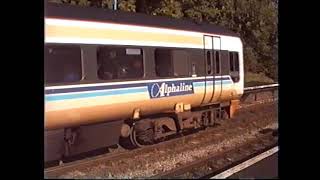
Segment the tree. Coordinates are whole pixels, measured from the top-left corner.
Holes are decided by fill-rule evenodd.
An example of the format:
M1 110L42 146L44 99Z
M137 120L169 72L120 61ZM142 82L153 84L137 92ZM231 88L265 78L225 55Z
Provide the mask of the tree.
M192 20L197 23L210 23L223 26L239 34L242 39L244 47L245 67L245 71L262 72L275 80L277 79L278 47L278 32L277 28L278 24L278 0L193 0L118 0L118 6L120 10L134 12L140 12L153 15L167 16L180 19L184 18ZM51 0L51 2L62 3L66 3L85 6L92 6L104 8L112 8L113 0Z

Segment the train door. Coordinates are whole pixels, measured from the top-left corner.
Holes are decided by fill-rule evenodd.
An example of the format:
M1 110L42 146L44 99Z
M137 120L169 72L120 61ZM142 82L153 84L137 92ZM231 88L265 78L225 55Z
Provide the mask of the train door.
M214 66L213 73L214 71L213 76L214 92L212 96L211 102L218 102L220 99L222 91L222 83L223 83L221 75L221 41L220 37L213 37L213 45L214 49L213 54L213 62Z
M204 52L205 70L206 76L205 75L204 89L204 95L203 99L202 104L210 103L216 101L220 98L222 81L219 81L221 76L219 76L221 69L220 64L220 59L221 41L220 37L204 35L203 39L204 45ZM217 60L215 52L218 52L217 58L218 57L220 58Z

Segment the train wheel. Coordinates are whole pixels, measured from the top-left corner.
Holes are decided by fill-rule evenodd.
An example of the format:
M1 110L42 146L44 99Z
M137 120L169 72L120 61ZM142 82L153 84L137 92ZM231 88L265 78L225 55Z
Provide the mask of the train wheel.
M131 141L138 147L145 147L143 146L154 144L154 129L151 122L147 120L145 121L143 121L139 122L132 127L132 130L130 136Z
M136 134L134 131L134 127L132 126L130 130L130 137L129 135L130 142L132 145L132 146L136 148L137 147L139 147L136 143L135 133Z
M134 145L135 143L135 146L140 147L140 148L146 146L141 144L140 144L137 137L137 133L135 129L133 127L132 132L130 136L131 141Z
M130 128L130 133L129 137L120 137L119 144L123 147L129 149L134 149L138 147L135 142L134 138L133 137L133 127Z

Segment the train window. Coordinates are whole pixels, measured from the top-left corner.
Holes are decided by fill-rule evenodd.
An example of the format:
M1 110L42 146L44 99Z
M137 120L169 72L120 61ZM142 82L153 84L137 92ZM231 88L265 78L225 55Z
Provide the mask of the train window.
M81 80L82 76L81 54L81 50L79 46L69 45L45 45L45 50L44 54L45 56L44 60L45 68L45 82L46 84L57 83L61 83L76 82Z
M122 79L133 79L142 77L144 73L143 64L143 53L142 49L136 48L130 48L116 47L104 46L99 48L97 52L98 74L99 79L105 80Z
M192 75L196 75L196 69L194 61L192 64Z
M230 66L230 71L234 71L234 65L233 52L229 52L229 56Z
M189 60L188 53L184 50L172 50L171 53L172 51L173 68L174 76L177 77L188 76L189 74Z
M219 74L220 72L220 55L219 51L216 51L215 54L216 58L215 56L216 68L216 73Z
M207 74L211 74L211 55L210 51L207 51L206 58L207 56Z
M228 75L230 71L229 62L229 52L225 50L221 50L219 51L220 55L220 74L223 75Z
M156 49L155 52L155 59L156 71L156 75L160 77L168 77L173 76L173 68L171 50L167 49Z
M229 52L230 66L230 75L233 81L235 82L239 82L240 78L239 69L239 57L238 52Z
M174 76L177 77L181 76L185 76L189 74L188 67L188 56L187 52L183 50L163 49L156 49L155 52L156 75L160 77L170 77Z
M239 71L239 59L238 52L235 52L234 59L235 57L235 71Z

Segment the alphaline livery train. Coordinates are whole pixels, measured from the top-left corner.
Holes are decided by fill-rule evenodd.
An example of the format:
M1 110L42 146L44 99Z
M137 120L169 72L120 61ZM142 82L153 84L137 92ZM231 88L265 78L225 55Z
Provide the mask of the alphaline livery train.
M214 124L217 119L232 117L243 91L244 82L243 69L243 53L241 40L238 35L224 28L218 26L205 24L196 24L192 22L136 13L123 12L87 7L48 3L45 8L45 43L44 47L45 91L45 153L45 161L59 160L88 151L125 142L137 147L152 144L172 135L193 129L205 128Z

